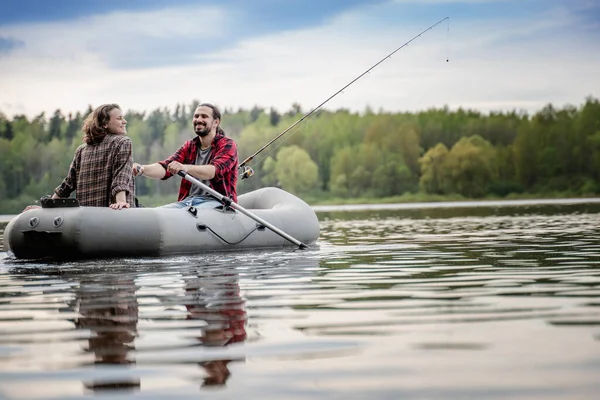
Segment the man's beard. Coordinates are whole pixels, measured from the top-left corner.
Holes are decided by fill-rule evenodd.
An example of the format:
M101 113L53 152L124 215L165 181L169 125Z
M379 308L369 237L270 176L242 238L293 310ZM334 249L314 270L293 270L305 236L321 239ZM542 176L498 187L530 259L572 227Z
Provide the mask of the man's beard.
M210 132L210 128L207 127L209 126L203 126L201 131L199 131L195 129L195 132L198 136L203 137L207 136Z

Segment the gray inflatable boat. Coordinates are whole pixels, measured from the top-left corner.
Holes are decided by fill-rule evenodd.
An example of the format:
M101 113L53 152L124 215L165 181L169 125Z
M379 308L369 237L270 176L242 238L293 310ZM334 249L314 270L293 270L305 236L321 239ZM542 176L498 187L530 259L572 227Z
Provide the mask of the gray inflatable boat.
M211 209L198 209L142 208L115 210L109 208L81 207L75 201L59 200L48 202L40 208L27 211L18 215L9 222L4 233L4 248L15 257L21 259L73 259L119 257L144 257L197 254L209 251L222 251L279 248L297 246L285 237L289 237L306 245L315 244L319 235L319 221L313 209L301 199L281 189L268 187L240 195L237 204L243 212L230 207Z

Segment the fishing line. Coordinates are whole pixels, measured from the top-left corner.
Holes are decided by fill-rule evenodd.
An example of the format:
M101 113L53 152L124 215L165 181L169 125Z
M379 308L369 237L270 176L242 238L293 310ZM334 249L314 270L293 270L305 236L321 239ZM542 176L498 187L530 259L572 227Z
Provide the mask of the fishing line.
M445 17L421 32L406 42L384 57L365 71L348 83L343 87L333 94L320 104L302 117L267 143L253 154L245 159L238 167L242 172L240 176L242 180L250 177L254 174L254 170L246 165L274 142L313 114L331 100L365 75L392 56L397 52L418 38L444 21L449 20L449 17ZM449 30L449 22L448 24L448 32Z
M448 17L447 23L447 27L446 44L446 62L449 62L449 19Z
M323 110L318 110L318 112L314 113L311 117L304 122L303 126L299 125L294 128L293 130L289 130L290 134L285 138L284 138L269 151L265 154L259 159L255 161L255 164L259 164L264 161L280 147L286 143L300 128L307 125L315 118L320 115ZM241 175L241 180L246 179L252 176L255 172L251 168L245 165L242 165L238 168L245 168ZM259 153L255 153L254 156L255 156ZM249 161L248 159L243 162Z

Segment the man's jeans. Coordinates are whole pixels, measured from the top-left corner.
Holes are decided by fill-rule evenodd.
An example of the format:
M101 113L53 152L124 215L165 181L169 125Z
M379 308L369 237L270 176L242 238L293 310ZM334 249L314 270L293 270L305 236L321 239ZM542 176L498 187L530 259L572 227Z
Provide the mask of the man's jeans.
M189 196L181 201L167 204L160 207L161 208L186 208L192 206L196 208L214 208L218 207L222 205L222 203L212 197L196 196L189 197Z

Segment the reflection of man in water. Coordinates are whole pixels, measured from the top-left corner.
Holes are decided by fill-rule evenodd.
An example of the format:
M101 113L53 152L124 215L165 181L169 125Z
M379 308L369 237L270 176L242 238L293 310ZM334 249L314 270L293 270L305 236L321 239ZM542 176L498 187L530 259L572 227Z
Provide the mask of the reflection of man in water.
M125 364L136 363L132 357L135 349L133 345L134 340L137 335L138 311L138 305L135 293L135 285L132 277L109 274L105 276L92 276L88 282L80 280L80 286L73 307L82 315L74 321L77 329L90 329L91 336L88 340L88 352L94 353L94 364ZM116 389L139 389L141 382L137 379L125 379L86 383L86 388L94 391Z
M196 319L205 321L207 325L203 330L199 339L204 346L225 346L235 343L243 342L246 337L245 325L246 321L246 313L244 309L244 301L241 297L237 273L215 273L208 270L208 274L204 273L200 276L186 281L186 296L185 305L188 311L188 319ZM202 386L224 385L230 375L228 364L233 360L227 359L217 359L199 363L205 370L207 375Z

